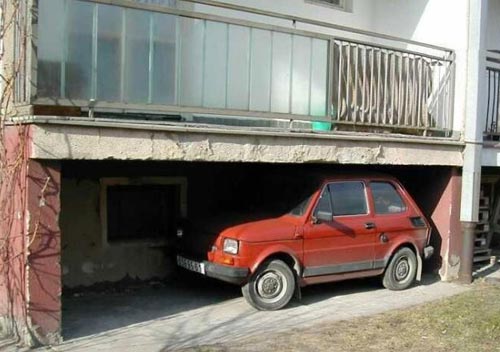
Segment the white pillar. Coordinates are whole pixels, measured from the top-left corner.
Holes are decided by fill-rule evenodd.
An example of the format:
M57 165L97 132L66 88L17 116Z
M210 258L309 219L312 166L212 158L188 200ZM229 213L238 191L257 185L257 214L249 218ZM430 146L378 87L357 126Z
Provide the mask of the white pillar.
M478 222L481 173L481 157L483 137L483 132L486 116L486 88L484 80L486 69L486 33L488 0L469 0L469 21L467 55L466 111L464 131L465 148L464 155L464 163L462 177L461 213L460 217L463 224L463 248L460 267L460 279L465 282L470 282L472 278L472 268L474 244L474 223Z

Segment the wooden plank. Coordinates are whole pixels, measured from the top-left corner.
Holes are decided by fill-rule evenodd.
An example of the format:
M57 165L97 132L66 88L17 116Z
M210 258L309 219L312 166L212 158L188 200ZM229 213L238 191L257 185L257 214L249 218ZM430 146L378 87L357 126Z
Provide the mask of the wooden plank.
M33 114L40 116L77 116L75 117L81 116L81 111L80 107L72 106L45 105L33 105Z

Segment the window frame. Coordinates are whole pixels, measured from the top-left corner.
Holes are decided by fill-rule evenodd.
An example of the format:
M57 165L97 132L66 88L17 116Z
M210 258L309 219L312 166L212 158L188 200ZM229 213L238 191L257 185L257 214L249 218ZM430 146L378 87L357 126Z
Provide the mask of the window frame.
M369 200L369 196L367 188L368 188L367 183L363 180L346 180L344 181L337 181L329 182L324 185L321 190L320 195L316 201L312 213L312 217L315 214L320 200L321 194L326 190L324 189L330 186L331 184L342 183L359 183L363 185L363 191L365 199L366 213L360 214L335 215L334 210L334 206L332 197L329 188L328 188L330 205L332 212L332 218L355 217L364 217L369 216L372 212L371 205Z
M395 216L407 213L409 209L409 205L406 200L403 194L398 186L392 182L387 180L372 180L369 184L371 195L373 202L373 212L374 216ZM403 210L396 212L378 213L376 207L376 201L374 192L372 186L373 183L382 183L390 185L396 193L399 198L404 206Z
M347 12L352 12L352 0L339 0L339 4L335 4L330 2L327 0L305 0L305 2L310 4L322 6L337 10L339 10Z
M180 186L180 205L180 214L181 218L187 218L187 179L184 177L141 177L137 178L121 177L114 177L110 178L100 178L100 208L101 228L102 248L127 245L132 246L140 246L163 245L168 244L166 239L150 238L139 239L141 238L123 240L119 239L110 240L108 236L108 230L107 191L108 187L124 185L127 186L145 186L150 185L159 186L163 185L168 186Z

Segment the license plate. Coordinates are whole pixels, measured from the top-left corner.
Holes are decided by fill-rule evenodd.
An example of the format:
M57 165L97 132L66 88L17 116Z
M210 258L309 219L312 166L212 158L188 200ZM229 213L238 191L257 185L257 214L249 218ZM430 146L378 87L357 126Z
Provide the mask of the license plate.
M178 266L182 267L188 270L203 274L205 274L205 267L204 263L197 262L183 257L181 256L177 256L177 262Z

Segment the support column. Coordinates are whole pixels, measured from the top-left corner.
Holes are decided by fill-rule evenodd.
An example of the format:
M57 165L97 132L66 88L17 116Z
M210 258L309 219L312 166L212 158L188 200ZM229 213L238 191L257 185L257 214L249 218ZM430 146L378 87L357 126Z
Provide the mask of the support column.
M462 191L461 214L463 245L460 261L459 280L464 283L470 283L472 279L472 271L474 244L474 229L478 220L481 172L481 157L483 137L483 129L486 112L486 102L485 85L483 79L486 67L486 54L485 47L488 0L469 0L469 18L467 59L468 65L466 91L466 102L465 139L464 164L462 176Z
M25 217L28 229L26 280L28 289L27 296L28 322L31 334L42 344L58 344L61 340L61 273L60 260L61 256L59 220L60 206L60 167L58 162L41 162L34 160L29 160L28 164L27 185L27 208Z
M460 261L462 246L460 215L461 191L461 176L459 168L452 168L443 181L439 181L435 178L437 187L431 188L430 192L439 199L437 203L430 202L427 204L436 204L431 214L431 219L434 224L437 231L431 238L431 243L436 249L440 249L441 265L439 272L443 280L450 281L457 280L460 266ZM438 260L437 252L433 260Z
M472 269L473 265L474 245L475 230L477 222L462 222L462 233L463 237L462 242L463 243L462 258L459 274L459 281L463 283L468 284L472 283Z

